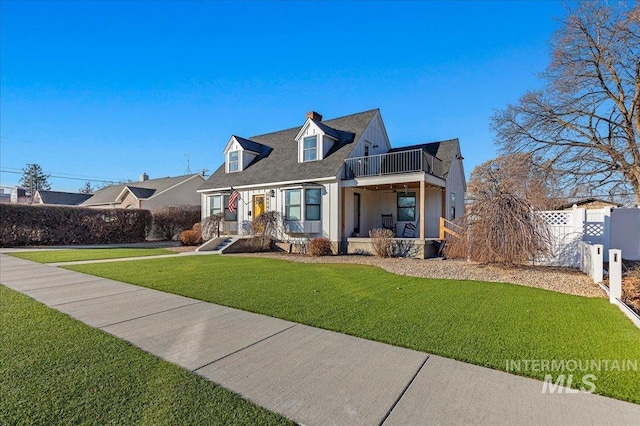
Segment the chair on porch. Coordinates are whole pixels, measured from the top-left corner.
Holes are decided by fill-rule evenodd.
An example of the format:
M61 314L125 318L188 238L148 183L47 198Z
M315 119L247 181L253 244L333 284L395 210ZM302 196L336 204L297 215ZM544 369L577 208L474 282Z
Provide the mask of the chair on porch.
M415 238L416 236L416 225L413 223L406 223L404 227L403 235L402 236L406 238Z
M396 231L397 225L393 220L393 215L391 214L382 214L382 228L385 229L389 229L393 231L393 235L395 236L396 235Z

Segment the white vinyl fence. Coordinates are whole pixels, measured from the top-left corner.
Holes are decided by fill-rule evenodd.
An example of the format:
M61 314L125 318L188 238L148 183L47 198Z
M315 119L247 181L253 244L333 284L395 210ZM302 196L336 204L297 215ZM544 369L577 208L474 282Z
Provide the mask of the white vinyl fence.
M583 257L591 254L585 252L585 248L581 243L587 243L592 246L597 245L602 246L603 261L609 262L609 249L623 249L624 259L633 260L640 260L640 208L622 209L615 208L591 209L578 208L574 207L572 210L550 211L544 211L538 212L547 224L552 240L551 254L543 258L536 259L536 263L555 266L565 266L583 269Z

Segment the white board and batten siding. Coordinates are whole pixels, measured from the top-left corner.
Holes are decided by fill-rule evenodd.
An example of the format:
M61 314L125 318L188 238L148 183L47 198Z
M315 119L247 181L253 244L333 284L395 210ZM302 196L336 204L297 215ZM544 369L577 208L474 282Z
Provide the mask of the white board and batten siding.
M391 148L391 147L387 133L379 112L370 122L356 143L348 157L349 158L360 157L365 156L365 146L369 145L369 155L383 154L388 152Z
M445 216L449 221L462 216L464 215L465 203L464 203L466 188L466 184L460 150L458 149L456 156L452 159L449 171L446 177L445 212ZM452 194L455 194L455 201L452 201ZM455 207L455 214L452 208Z
M339 209L340 201L337 181L315 185L321 190L321 221L291 221L289 229L292 231L279 236L284 240L304 238L326 237L333 241L338 241L339 219L332 211ZM285 209L285 189L302 189L302 186L291 185L284 187L277 186L252 189L240 189L237 204L237 214L238 234L250 234L250 223L255 218L253 208L254 195L264 196L265 206L265 211L276 211L284 217ZM211 196L226 195L224 194L202 194L202 218L209 216ZM271 194L272 189L275 194L272 198ZM297 230L305 232L295 232Z

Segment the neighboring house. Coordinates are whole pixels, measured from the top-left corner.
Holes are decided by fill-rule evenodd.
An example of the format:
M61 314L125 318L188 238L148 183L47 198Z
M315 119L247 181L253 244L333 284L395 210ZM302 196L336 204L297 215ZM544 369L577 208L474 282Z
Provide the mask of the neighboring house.
M9 193L5 193L5 192L4 188L0 188L0 203L11 203L11 194Z
M108 186L94 192L92 197L80 204L84 207L99 208L124 208L153 209L158 207L176 205L200 205L200 196L196 191L206 179L199 174L192 174L183 176L149 179L148 175L144 174L140 176L140 181Z
M61 205L76 206L86 201L93 196L90 194L74 193L57 191L41 190L37 190L32 204Z
M282 214L284 222L283 240L296 241L326 236L340 251L357 252L367 242L370 230L383 227L382 215L390 215L397 237L410 236L419 244L439 237L439 220L441 216L451 219L463 215L466 184L458 139L396 148L391 147L380 112L376 109L325 121L319 113L309 112L302 126L248 138L232 135L224 150L225 161L200 188L203 217L223 212L226 216L225 233L247 233L252 219L266 211L276 211ZM240 195L236 211L229 211L228 200L233 188ZM404 230L415 226L415 234Z
M607 207L618 208L624 205L615 202L607 201L595 198L586 198L574 202L563 204L565 205L560 206L558 210L572 210L575 206L579 208L590 209L601 209Z

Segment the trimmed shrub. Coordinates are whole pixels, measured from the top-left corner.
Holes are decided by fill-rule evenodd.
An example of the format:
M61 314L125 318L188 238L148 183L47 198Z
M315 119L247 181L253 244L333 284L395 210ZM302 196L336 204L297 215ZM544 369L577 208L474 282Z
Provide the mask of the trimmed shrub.
M322 238L315 238L310 241L309 248L309 254L315 256L325 256L333 254L331 243L328 238Z
M200 232L195 230L185 230L180 235L180 239L183 245L188 246L193 246L201 244L202 238Z
M376 256L385 258L393 256L394 252L394 247L393 240L394 234L392 230L388 229L374 229L369 231L369 235L372 240L372 245Z
M94 209L63 206L0 204L0 245L6 247L33 245L109 244L139 242L144 240L151 223L151 214L148 210L128 209Z
M154 237L167 240L171 240L181 232L192 228L194 224L200 221L201 211L200 206L196 205L177 205L175 206L168 206L160 207L152 211L153 219L153 228L151 234Z

